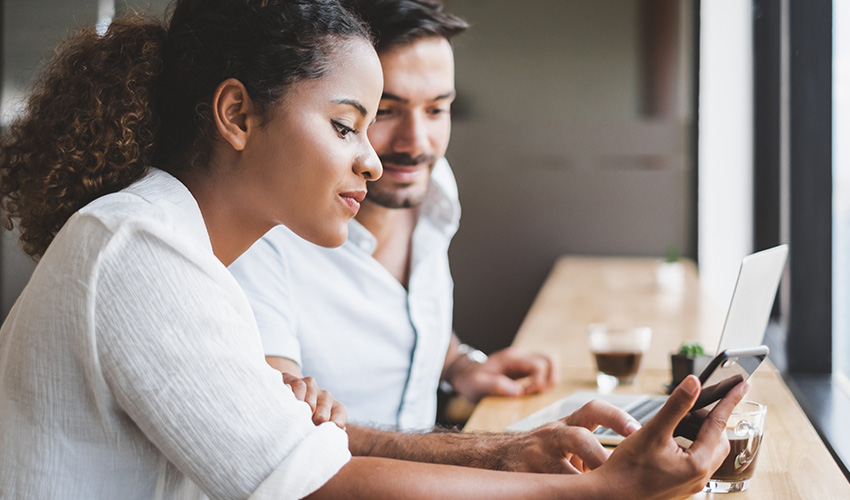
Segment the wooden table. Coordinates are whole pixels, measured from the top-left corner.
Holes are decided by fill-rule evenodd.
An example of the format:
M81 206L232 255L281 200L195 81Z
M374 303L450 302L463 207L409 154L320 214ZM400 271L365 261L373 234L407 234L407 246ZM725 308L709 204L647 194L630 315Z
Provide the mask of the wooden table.
M561 383L546 394L521 398L486 398L476 407L465 428L470 431L502 431L504 427L577 390L595 390L595 368L589 349L586 330L589 323L600 322L651 326L653 338L650 350L644 358L637 384L616 390L622 392L662 393L662 385L670 380L669 355L682 341L695 340L713 348L717 345L725 315L725 306L711 302L699 288L697 272L693 263L685 262L685 288L678 292L661 291L655 284L656 260L643 258L610 258L567 256L558 261L533 304L516 337L514 345L525 349L559 353L562 366ZM737 500L754 499L850 499L850 485L773 366L769 362L758 370L751 380L752 386L747 398L768 405L765 436L755 474L747 491L728 495L697 494L693 498L717 497Z

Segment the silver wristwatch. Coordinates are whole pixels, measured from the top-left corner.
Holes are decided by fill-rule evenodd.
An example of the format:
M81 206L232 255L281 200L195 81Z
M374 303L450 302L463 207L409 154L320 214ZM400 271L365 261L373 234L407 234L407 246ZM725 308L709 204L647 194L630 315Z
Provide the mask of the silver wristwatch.
M460 343L456 350L459 355L449 368L449 373L446 374L446 378L440 381L439 387L442 392L450 394L456 392L454 388L447 379L452 378L454 374L471 363L482 364L487 361L488 357L484 352L466 344ZM464 359L462 366L458 367L455 365L462 359Z
M477 363L482 364L487 361L488 357L485 353L480 350L476 349L471 346L462 343L458 346L457 351L460 355L466 356L468 360Z

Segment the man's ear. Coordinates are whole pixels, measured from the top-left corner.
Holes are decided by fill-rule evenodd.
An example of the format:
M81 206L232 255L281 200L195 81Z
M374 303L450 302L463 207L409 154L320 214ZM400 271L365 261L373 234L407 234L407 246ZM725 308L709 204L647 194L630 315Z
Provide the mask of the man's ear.
M219 84L213 96L212 103L213 118L217 129L222 138L226 141L237 151L241 151L245 148L248 136L251 132L254 121L251 116L255 111L253 104L243 84L238 79L230 78Z

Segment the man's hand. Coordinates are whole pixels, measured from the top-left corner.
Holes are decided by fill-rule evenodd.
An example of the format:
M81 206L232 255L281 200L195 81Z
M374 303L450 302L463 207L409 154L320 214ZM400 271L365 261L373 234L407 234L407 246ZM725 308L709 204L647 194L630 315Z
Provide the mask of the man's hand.
M501 468L505 470L525 472L552 473L582 473L597 468L607 460L611 451L603 447L592 433L599 425L607 427L624 436L628 436L640 428L640 424L626 412L604 401L595 400L588 403L575 412L561 420L544 425L526 433L516 435L514 444L506 449Z
M620 444L596 473L606 476L605 482L610 485L611 496L652 499L685 498L702 490L712 474L720 465L730 450L725 431L726 423L731 412L749 388L749 384L741 383L734 388L709 412L701 426L693 444L687 449L680 447L673 437L674 431L681 419L687 415L700 391L699 381L693 376L688 376L676 389L656 416L642 428Z
M491 395L500 396L518 396L538 393L547 390L555 384L560 373L557 361L552 356L524 351L520 349L509 347L493 354L483 363L470 363L457 371L449 382L460 395L476 404L482 397Z
M282 373L284 384L288 385L292 390L296 398L307 403L313 411L313 415L312 419L314 424L318 425L325 422L332 421L340 428L345 429L347 422L347 410L343 404L335 400L328 391L320 389L312 377L300 377L286 373Z

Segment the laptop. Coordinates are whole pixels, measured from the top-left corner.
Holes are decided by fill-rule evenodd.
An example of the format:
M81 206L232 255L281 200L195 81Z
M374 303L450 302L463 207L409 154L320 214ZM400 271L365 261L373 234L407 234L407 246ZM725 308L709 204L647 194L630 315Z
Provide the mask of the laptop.
M757 346L762 344L779 283L784 270L788 252L788 245L781 245L746 256L742 262L715 355L726 350ZM666 400L668 396L653 395L602 393L595 391L578 391L506 427L506 431L526 431L569 415L591 400L598 399L606 401L627 411L639 422L644 423L657 413ZM604 444L615 445L624 438L603 426L594 431L594 435Z

